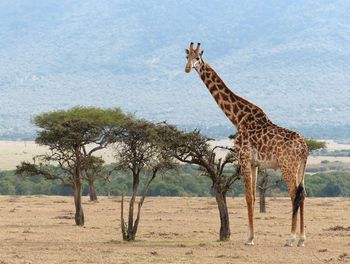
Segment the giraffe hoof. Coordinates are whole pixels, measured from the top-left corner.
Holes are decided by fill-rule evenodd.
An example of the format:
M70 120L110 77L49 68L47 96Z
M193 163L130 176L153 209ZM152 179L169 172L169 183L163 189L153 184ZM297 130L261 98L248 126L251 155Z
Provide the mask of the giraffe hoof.
M293 242L296 240L293 239L288 239L285 244L284 246L287 247L292 247L293 246Z
M245 244L247 246L254 246L254 242L252 240L250 241L246 241Z
M297 239L296 238L295 234L292 234L291 236L286 242L284 246L286 247L290 247L293 246L293 242Z
M304 240L302 239L301 238L298 242L297 246L300 247L304 247Z

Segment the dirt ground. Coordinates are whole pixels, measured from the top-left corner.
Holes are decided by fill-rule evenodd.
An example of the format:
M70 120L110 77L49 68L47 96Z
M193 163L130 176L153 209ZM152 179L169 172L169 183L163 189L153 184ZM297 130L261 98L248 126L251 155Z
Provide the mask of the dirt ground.
M245 202L243 198L228 198L231 221L231 242L218 242L219 218L215 200L211 198L148 198L144 206L136 242L122 242L120 231L120 198L109 199L101 196L98 203L89 202L85 196L84 205L86 220L86 227L74 226L72 197L46 196L0 196L0 264L21 263L25 264L58 263L204 263L342 263L350 262L350 199L346 198L311 198L306 201L306 220L307 240L304 248L282 246L289 235L291 208L289 198L268 198L268 213L261 215L256 207L255 220L256 237L254 247L243 246L247 228L247 222Z

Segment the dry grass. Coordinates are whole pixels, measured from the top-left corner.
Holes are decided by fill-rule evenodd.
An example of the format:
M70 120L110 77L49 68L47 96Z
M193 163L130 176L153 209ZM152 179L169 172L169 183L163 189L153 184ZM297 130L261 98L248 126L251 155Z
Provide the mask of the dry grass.
M268 198L268 214L259 214L256 209L256 246L248 247L243 245L247 224L245 203L243 198L228 199L231 218L231 242L217 242L219 222L215 200L211 198L149 198L145 201L137 242L122 242L119 224L119 212L120 200L103 198L97 203L91 203L84 199L84 208L86 216L86 224L84 228L75 226L73 218L73 201L72 197L24 196L20 197L0 196L0 264L19 263L148 263L321 263L344 263L350 261L350 233L348 229L350 216L350 200L345 198L307 199L306 226L308 240L304 248L293 247L289 248L282 247L289 234L291 209L289 198Z
M36 144L32 141L0 141L0 170L10 170L15 169L17 165L19 165L21 161L28 161L33 162L33 156L37 155L41 155L48 151L48 148L44 146L40 146ZM104 150L97 153L98 155L102 155L106 162L109 163L113 162L113 154L110 148L109 150Z
M36 145L33 141L0 141L0 170L10 170L15 169L18 164L22 161L32 161L33 156L43 154L47 151L46 147ZM317 156L310 156L308 159L308 164L320 164L320 162L324 160L335 161L339 161L347 163L350 163L350 157L339 157ZM114 161L112 148L98 152L97 154L103 157L107 164ZM332 140L327 141L327 146L329 150L344 149L350 149L350 144L337 144ZM225 146L232 147L232 141L228 140L220 140L218 141L214 141L210 144L217 146ZM217 150L218 157L224 157L228 151L222 150Z

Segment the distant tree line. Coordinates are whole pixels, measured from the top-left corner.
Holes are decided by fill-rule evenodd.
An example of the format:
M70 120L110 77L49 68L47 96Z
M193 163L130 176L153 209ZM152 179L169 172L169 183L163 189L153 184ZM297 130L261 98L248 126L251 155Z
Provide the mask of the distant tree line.
M211 197L215 194L211 189L212 182L207 177L203 177L197 166L191 165L181 165L177 172L167 173L155 179L149 190L149 196L168 196L191 197ZM15 171L0 171L0 195L55 195L72 196L72 191L70 187L63 186L58 180L50 181L38 176L24 179L15 175ZM306 175L305 182L308 197L350 197L350 172L333 172L331 173L318 173L311 175ZM132 181L129 175L124 172L113 171L111 175L111 182L109 183L101 179L96 180L95 187L97 195L107 196L110 188L110 195L119 196L123 194L127 195L131 194ZM277 186L272 189L268 189L266 194L268 197L275 196L288 196L287 189L283 181ZM228 196L243 196L244 192L242 181L239 179L228 193ZM269 183L273 184L281 179L280 173L269 172ZM88 183L84 183L82 193L85 196L89 195ZM144 183L141 179L141 190L143 187ZM113 165L106 165L107 168ZM259 176L260 180L263 177Z

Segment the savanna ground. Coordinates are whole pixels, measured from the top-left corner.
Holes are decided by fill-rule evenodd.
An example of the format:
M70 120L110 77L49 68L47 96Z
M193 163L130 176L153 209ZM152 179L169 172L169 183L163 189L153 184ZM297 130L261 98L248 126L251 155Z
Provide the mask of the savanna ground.
M147 198L144 205L137 240L133 242L122 242L120 230L120 197L111 199L102 196L96 204L85 199L83 204L87 223L84 228L75 226L73 216L73 198L56 196L0 196L0 264L21 263L31 263L35 264L48 263L191 263L339 263L350 262L350 198L308 198L306 205L306 223L307 239L305 248L299 248L295 246L291 248L283 247L285 241L289 235L291 207L289 198L268 198L268 214L260 214L257 207L255 217L256 235L254 247L243 246L247 228L246 206L244 198L228 198L231 221L231 242L218 242L219 218L215 200L211 198L171 198L165 197Z

